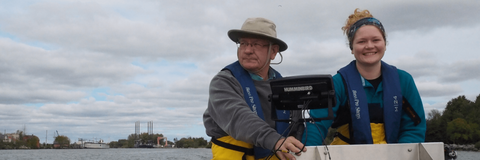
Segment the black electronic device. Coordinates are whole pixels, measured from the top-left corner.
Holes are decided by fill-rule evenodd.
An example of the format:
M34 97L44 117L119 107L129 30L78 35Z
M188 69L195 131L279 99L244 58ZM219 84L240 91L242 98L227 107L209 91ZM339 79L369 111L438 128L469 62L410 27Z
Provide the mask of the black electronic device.
M304 110L315 109L328 108L328 117L318 117L313 120L317 121L328 119L334 119L333 112L333 107L336 103L335 96L335 92L331 75L303 75L301 76L294 76L271 80L270 82L272 94L269 97L272 107L272 118L277 121L288 121L284 120L277 119L275 109L280 110ZM311 119L304 119L309 121Z

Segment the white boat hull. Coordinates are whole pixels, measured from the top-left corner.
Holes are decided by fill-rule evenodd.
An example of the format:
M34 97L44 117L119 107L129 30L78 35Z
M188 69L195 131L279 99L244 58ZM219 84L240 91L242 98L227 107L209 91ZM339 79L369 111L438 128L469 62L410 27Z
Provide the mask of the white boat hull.
M378 159L383 160L444 160L443 148L444 144L441 142L430 142L428 143L413 143L391 144L380 144L370 145L366 144L360 145L328 145L327 147L323 146L308 146L306 152L302 152L301 156L295 156L297 160L327 160L331 159L338 160L353 160L351 159L360 160L374 160Z
M84 148L91 149L104 149L109 148L109 145L105 143L85 143L84 146Z

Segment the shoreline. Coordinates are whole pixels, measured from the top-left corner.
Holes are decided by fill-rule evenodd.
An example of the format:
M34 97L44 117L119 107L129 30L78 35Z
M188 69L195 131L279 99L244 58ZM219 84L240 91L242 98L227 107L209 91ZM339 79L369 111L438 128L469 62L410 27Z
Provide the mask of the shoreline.
M474 147L476 146L473 144L460 145L456 144L445 144L445 146L447 146L454 150L459 151L467 151L480 152L480 150Z

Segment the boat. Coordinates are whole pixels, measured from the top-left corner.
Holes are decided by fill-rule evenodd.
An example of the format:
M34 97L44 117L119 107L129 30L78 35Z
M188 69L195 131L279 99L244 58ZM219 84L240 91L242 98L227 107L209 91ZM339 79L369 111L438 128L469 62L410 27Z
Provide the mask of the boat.
M457 152L454 150L450 148L451 147L445 145L444 150L445 160L453 160L457 159Z
M154 145L152 144L138 144L140 145L136 145L135 148L154 148Z
M109 145L110 144L104 143L104 142L101 138L99 141L95 142L96 141L90 142L84 142L84 148L91 149L105 149L110 148Z
M297 160L330 160L328 159L337 160L348 160L352 159L359 160L384 159L407 160L443 160L444 158L443 152L444 146L443 142L427 142L423 143L407 143L385 144L368 144L346 145L338 145L306 146L307 152L302 152L300 156L294 155Z
M136 139L138 140L135 140L134 148L154 148L154 145L150 139L148 142L144 143L142 143L141 139Z

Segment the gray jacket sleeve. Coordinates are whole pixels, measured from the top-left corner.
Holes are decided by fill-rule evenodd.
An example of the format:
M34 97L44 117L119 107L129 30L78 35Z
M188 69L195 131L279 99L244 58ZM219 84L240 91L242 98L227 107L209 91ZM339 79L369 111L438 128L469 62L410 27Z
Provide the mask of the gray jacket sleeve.
M268 123L263 120L251 110L247 103L245 102L241 85L229 71L221 71L211 81L209 89L209 98L208 107L204 114L204 124L208 135L212 137L219 138L228 135L232 136L234 139L238 140L268 149L273 149L278 139L281 137L269 123L274 124L270 122ZM268 101L267 96L263 95L259 95L262 102ZM271 107L269 105L265 107L262 106L264 113L270 113L270 110L264 110Z

